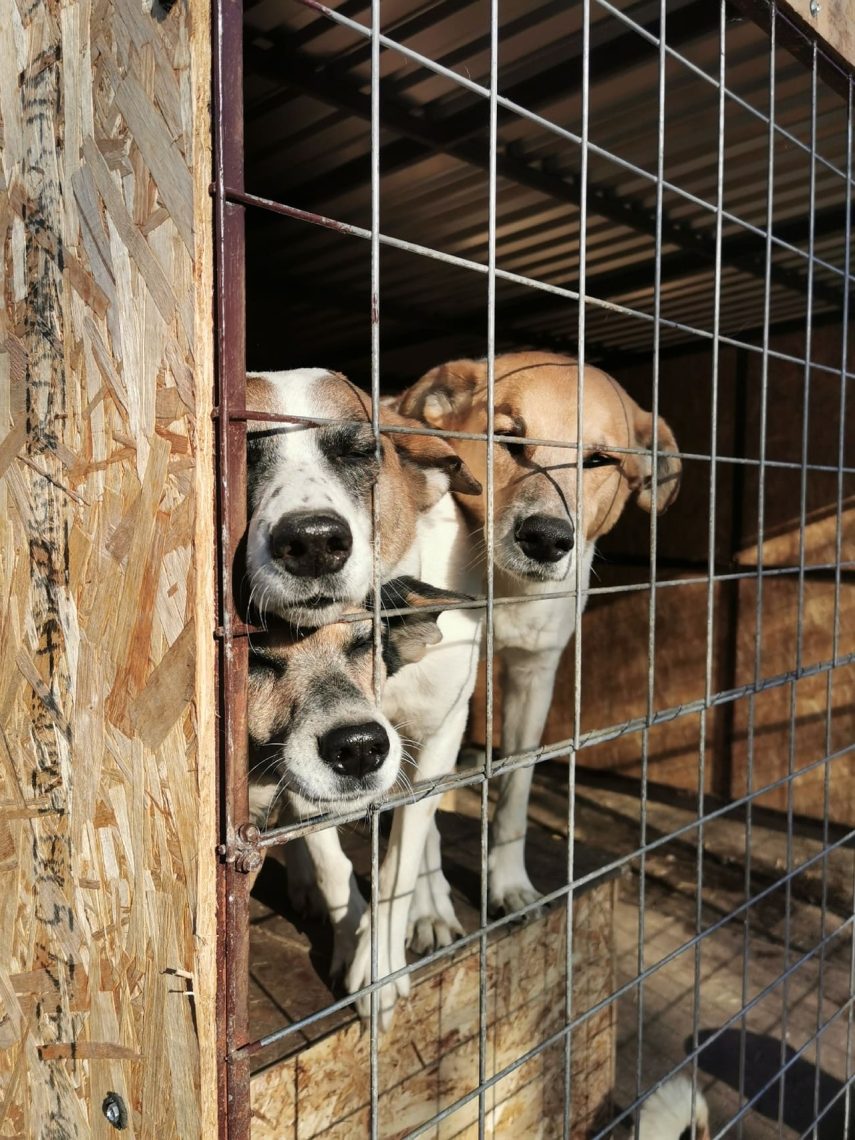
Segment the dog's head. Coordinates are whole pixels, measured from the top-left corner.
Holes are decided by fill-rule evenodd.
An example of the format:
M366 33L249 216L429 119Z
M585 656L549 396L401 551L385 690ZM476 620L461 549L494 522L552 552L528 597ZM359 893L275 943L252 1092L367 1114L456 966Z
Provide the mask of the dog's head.
M336 619L347 605L360 605L371 586L373 569L372 492L379 494L381 576L387 576L413 543L419 514L429 509L449 489L469 494L481 491L454 450L442 439L402 433L382 435L379 463L371 423L371 399L342 376L322 369L298 369L292 371L249 375L247 385L247 407L254 411L340 422L308 426L249 420L247 430L248 504L247 567L252 606L263 613L275 614L302 625L317 626ZM404 427L410 422L390 408L381 408L380 423Z
M495 358L494 434L552 441L534 444L496 441L494 446L495 564L500 570L522 580L557 581L573 577L576 556L583 557L586 546L610 530L632 495L645 510L664 511L678 494L681 465L674 436L662 417L657 420L656 501L652 500L654 416L642 410L613 378L593 367L585 367L582 410L583 438L578 442L579 379L577 363L570 358L541 352L520 352ZM463 360L445 364L430 371L398 400L399 411L433 426L463 432L486 433L488 425L487 362ZM454 446L478 480L486 484L487 450L482 441L454 440ZM481 496L465 504L483 524L487 502ZM582 461L582 500L577 509L577 454ZM620 449L644 449L645 454L628 454ZM578 516L582 533L575 533Z
M248 717L251 782L260 793L254 800L269 807L284 793L301 809L337 806L362 807L385 793L397 781L403 751L398 733L376 705L374 687L374 624L370 616L330 624L300 636L289 628L253 635L249 654ZM437 623L442 608L467 599L463 595L441 591L404 576L382 587L380 625L382 655L379 679L381 683L405 665L420 660L429 646L442 640ZM401 615L386 612L412 607L430 607Z

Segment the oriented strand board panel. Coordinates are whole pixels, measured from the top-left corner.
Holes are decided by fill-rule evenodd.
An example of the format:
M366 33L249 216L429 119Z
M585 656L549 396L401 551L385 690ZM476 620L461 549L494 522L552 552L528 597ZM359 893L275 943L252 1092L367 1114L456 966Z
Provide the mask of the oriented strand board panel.
M0 0L0 62L2 287L5 305L0 335L0 810L0 1136L84 1138L114 1135L101 1110L107 1092L119 1094L128 1109L127 1136L189 1139L214 1135L214 869L211 387L209 7L177 4L168 11L145 0L67 0L29 5Z
M379 1135L386 1140L402 1137L478 1087L480 953L476 945L442 961L441 968L429 967L399 1009L390 1033L381 1037L379 1051ZM321 1038L290 1058L259 1073L252 1080L253 1140L344 1140L369 1134L369 1038L358 1023L352 1023ZM558 1032L564 1022L566 909L558 907L490 942L487 953L487 1078L495 1075ZM563 1134L564 1048L560 1042L550 1045L498 1081L485 1093L486 1135L555 1138ZM616 881L610 879L577 896L574 906L573 1015L583 1015L614 991L613 926ZM610 1104L614 1080L616 1010L611 1003L587 1018L573 1033L571 1048L572 1086L571 1137L582 1140ZM426 1135L442 1139L478 1137L478 1097L457 1109Z
M799 15L808 27L812 28L822 40L848 62L855 67L855 21L853 15L851 0L787 0L781 7L790 9Z

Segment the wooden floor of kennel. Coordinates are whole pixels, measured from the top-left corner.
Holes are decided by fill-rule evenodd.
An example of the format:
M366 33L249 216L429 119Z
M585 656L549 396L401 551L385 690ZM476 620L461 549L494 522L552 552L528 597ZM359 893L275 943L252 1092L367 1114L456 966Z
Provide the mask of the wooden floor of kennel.
M480 950L478 940L417 973L410 999L399 1006L393 1027L379 1042L379 1136L401 1138L478 1087ZM340 1140L369 1133L369 1039L351 1010L344 1010L262 1054L252 1082L252 1136L277 1140ZM544 913L491 935L487 951L487 1080L559 1032L565 1020L566 906L556 903ZM252 1037L276 1030L332 1003L334 996L325 984L331 948L328 928L288 920L282 864L269 859L257 884L252 933L250 1008ZM565 1050L560 1040L496 1083L485 1096L485 1133L494 1136L563 1136ZM617 883L614 873L603 873L580 888L573 903L573 1017L585 1015L614 992L613 925ZM582 1140L611 1107L617 1027L615 1006L607 1004L587 1017L571 1035L572 1094L571 1138ZM455 907L467 933L478 929L479 855L478 795L457 792L454 813L440 811L446 870L455 889ZM551 827L534 824L529 843L529 867L541 890L555 890L563 883L567 842ZM478 1136L478 1097L426 1133L441 1138ZM591 847L576 846L576 877L594 874L608 856ZM356 870L365 870L366 836L349 836ZM566 811L566 799L560 795L554 812Z
M217 1074L225 1062L218 1044L216 723L215 719L212 394L214 389L211 66L213 32L208 4L86 0L20 5L1 0L0 113L3 129L0 230L3 234L4 313L0 342L0 648L4 665L0 698L0 1137L106 1138L114 1134L106 1106L122 1103L128 1136L210 1140L224 1129ZM855 56L848 0L794 0L788 6L850 62ZM491 944L492 961L511 970L523 946L553 938L560 958L561 913L557 910ZM488 1102L492 1115L537 1113L550 1087L522 1070ZM472 962L461 956L418 986L409 1015L428 1014L448 985L472 979ZM289 1062L297 1080L311 1076L307 1060L337 1041L360 1050L354 1027L340 1027ZM270 1093L276 1068L255 1076L256 1121L288 1109ZM446 1077L437 1058L436 1069L402 1073L426 1105ZM594 993L607 983L604 955L587 977ZM534 986L533 1006L550 1025L547 995ZM611 897L608 883L579 898L579 916L600 891ZM498 1009L503 995L500 968L493 988ZM593 914L578 937L597 930ZM320 1080L317 1103L330 1092Z

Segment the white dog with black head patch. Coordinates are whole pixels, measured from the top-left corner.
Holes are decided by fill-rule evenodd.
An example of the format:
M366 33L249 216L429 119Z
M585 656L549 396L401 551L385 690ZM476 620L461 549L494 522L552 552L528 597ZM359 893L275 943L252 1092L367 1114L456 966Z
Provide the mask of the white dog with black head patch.
M248 409L305 419L308 424L281 425L255 419L248 423L248 497L247 576L253 609L307 628L336 620L346 606L360 604L373 587L372 495L379 495L379 568L382 581L407 574L444 592L471 593L478 580L459 506L447 491L476 495L481 489L450 445L442 439L399 432L383 435L380 462L371 428L371 399L340 375L321 369L301 369L288 372L251 374L247 382ZM438 623L442 639L419 660L406 662L384 686L382 708L389 723L402 725L415 758L412 780L431 780L452 770L460 748L477 669L481 614L475 609L457 609L442 613ZM439 870L417 882L437 798L427 797L396 810L388 850L381 869L377 937L379 978L404 968L408 918L427 939L448 943L459 929L446 882ZM347 966L345 982L352 993L371 983L371 933L364 903L352 904L352 871L331 828L306 837L309 858L300 857L301 843L287 844L289 891L297 905L310 906L317 888L333 879L350 884L348 904L336 924L336 959ZM409 991L409 975L403 974L381 991L381 1024L388 1025L395 999ZM397 427L420 426L383 407L380 423ZM366 994L356 1004L365 1016L371 1001Z

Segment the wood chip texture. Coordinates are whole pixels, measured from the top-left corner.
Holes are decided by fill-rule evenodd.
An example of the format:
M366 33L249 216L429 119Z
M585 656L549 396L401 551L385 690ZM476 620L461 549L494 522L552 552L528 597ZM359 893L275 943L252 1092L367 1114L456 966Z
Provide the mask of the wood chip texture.
M108 1091L122 1097L128 1112L127 1136L191 1139L211 1132L213 1096L214 833L210 393L211 389L209 23L206 5L176 5L169 13L142 0L49 0L39 5L0 0L0 223L4 308L0 333L0 871L0 1136L84 1138L114 1135L101 1109Z

